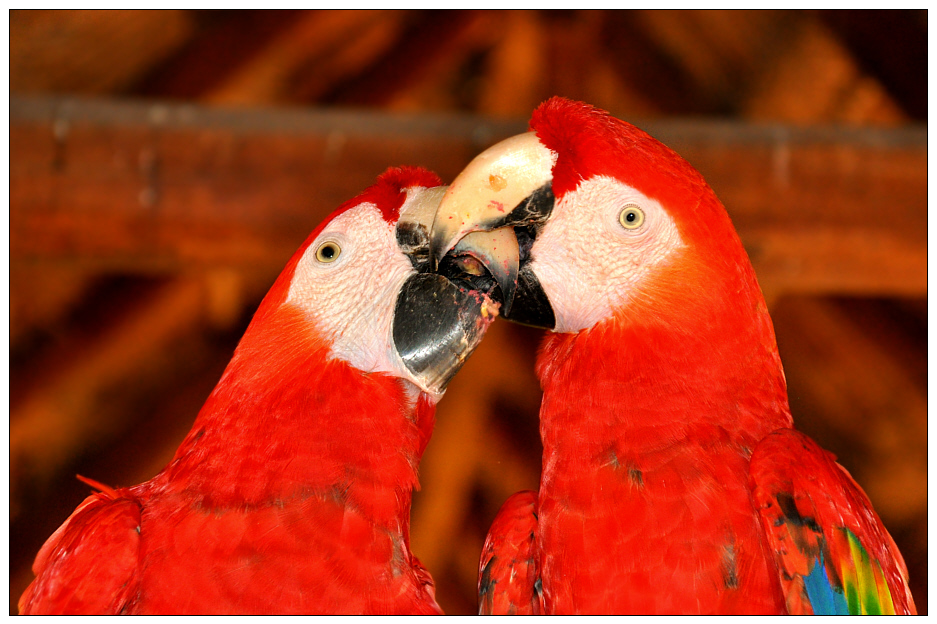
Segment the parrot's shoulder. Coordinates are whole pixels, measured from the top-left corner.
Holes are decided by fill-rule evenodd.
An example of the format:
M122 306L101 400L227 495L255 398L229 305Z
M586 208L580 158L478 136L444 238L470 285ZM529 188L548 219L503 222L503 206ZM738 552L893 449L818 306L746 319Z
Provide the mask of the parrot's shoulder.
M24 593L19 602L20 613L72 614L119 614L133 595L139 562L141 503L127 490L116 490L85 480L101 490L86 498L43 546L35 559L33 567L36 578Z
M535 538L537 530L537 493L533 491L523 491L514 494L504 503L495 518L487 536L480 559L478 588L479 596L479 610L481 614L537 614L542 612L538 562L535 551Z
M781 429L767 436L756 446L751 459L750 475L754 499L766 537L766 543L774 558L790 613L916 613L907 582L907 570L901 555L864 492L834 457L805 435L792 429Z

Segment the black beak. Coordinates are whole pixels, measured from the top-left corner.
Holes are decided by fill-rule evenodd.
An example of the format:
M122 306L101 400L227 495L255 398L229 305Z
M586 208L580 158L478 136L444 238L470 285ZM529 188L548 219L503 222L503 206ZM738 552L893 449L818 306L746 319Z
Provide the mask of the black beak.
M487 328L498 315L500 304L488 295L499 287L489 272L476 267L475 276L470 273L472 257L463 256L446 263L444 273L431 271L434 264L430 252L430 229L436 210L446 187L424 190L418 202L414 202L401 214L396 227L397 244L408 257L417 273L408 277L398 293L394 311L392 334L394 348L414 380L423 390L436 394L443 392L449 382L480 343ZM486 246L485 240L493 235L484 234L477 242L481 249Z
M553 329L556 325L554 312L544 291L532 270L527 266L522 266L518 276L518 284L513 306L509 314L501 315L506 319L521 324L546 329Z
M407 368L425 388L439 394L479 344L487 328L497 316L499 305L480 292L464 289L442 275L431 273L418 273L407 279L400 291L394 311L393 339L396 350Z

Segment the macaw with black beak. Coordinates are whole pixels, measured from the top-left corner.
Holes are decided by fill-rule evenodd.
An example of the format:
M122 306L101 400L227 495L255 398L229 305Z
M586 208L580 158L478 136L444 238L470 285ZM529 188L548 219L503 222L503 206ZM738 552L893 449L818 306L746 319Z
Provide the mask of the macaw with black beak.
M915 613L902 557L861 488L830 454L793 428L785 379L770 316L749 259L722 204L700 174L680 156L639 129L587 104L553 97L533 112L529 133L507 139L482 153L454 180L440 204L431 234L431 253L442 264L460 262L496 279L504 318L549 329L536 361L543 394L540 416L543 458L539 492L519 492L506 502L492 524L479 565L479 596L481 613ZM502 232L498 248L473 238L482 232Z
M410 505L420 459L432 432L436 404L449 381L481 339L500 307L482 292L468 291L430 270L429 227L445 188L436 175L419 168L388 169L370 188L337 209L307 239L290 260L262 302L225 371L169 465L149 482L117 489L88 480L98 491L87 498L41 548L33 567L37 577L18 601L21 614L187 614L440 613L431 576L410 551Z

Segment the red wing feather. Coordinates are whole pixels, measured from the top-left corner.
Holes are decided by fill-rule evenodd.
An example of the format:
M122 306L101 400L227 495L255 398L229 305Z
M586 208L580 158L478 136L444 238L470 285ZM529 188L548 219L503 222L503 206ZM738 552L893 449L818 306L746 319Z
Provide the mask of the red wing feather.
M33 567L36 578L20 598L19 609L21 614L116 614L121 612L133 595L139 558L141 508L135 500L114 496L111 491L92 494L76 509L65 523L48 539L36 557Z
M535 550L537 492L523 491L515 494L507 500L497 514L484 544L479 567L479 613L483 615L500 614L507 615L542 614L539 571Z

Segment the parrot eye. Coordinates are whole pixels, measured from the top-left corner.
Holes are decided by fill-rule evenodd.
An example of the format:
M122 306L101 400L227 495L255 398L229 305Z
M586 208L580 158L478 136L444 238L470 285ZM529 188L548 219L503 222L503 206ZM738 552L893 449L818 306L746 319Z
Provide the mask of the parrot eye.
M316 251L316 259L322 263L330 263L336 260L341 253L341 249L339 245L332 241L328 241L321 244Z
M630 230L639 228L644 222L645 218L645 214L637 205L629 204L622 209L619 216L619 221L623 227Z

